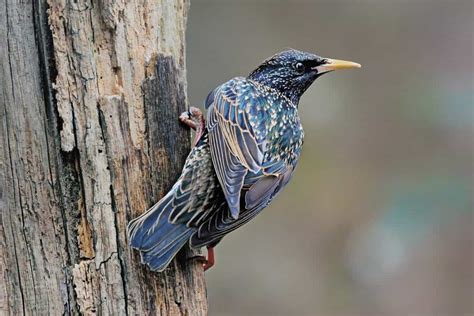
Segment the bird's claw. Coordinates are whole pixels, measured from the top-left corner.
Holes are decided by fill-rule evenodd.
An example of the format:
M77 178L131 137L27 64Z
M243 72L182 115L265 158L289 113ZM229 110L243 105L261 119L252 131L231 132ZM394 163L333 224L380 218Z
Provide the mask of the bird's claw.
M202 113L201 110L195 107L190 107L187 111L183 112L179 117L180 121L188 126L194 130L195 130L200 126L198 125L203 125L204 122L204 118Z
M207 248L208 252L208 255L206 259L206 257L201 255L191 257L187 260L198 260L203 262L202 265L204 271L208 271L207 270L215 265L215 258L214 251L213 247L209 247Z
M190 108L179 116L179 120L186 125L192 129L196 131L196 133L195 138L193 142L194 146L195 146L201 137L203 133L205 126L205 122L203 114L199 108L193 107L188 107Z
M196 130L196 123L191 119L192 115L190 111L189 110L184 112L179 116L179 120L184 124L191 128L191 129Z

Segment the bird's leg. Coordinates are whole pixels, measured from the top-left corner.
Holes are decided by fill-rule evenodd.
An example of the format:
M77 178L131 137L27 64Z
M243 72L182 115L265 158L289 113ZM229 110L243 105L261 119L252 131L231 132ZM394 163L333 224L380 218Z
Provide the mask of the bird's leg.
M207 250L208 252L207 259L205 256L201 255L195 256L188 258L188 260L196 260L196 259L203 262L202 267L203 265L204 271L205 271L215 265L215 258L214 251L214 247L207 246Z
M189 110L182 113L179 118L181 122L188 126L196 132L194 137L193 146L195 146L198 142L202 135L204 131L205 125L205 120L203 114L198 108L194 107L190 107Z
M214 266L215 262L214 249L214 247L207 247L208 253L207 259L205 264L203 264L204 271L205 271Z

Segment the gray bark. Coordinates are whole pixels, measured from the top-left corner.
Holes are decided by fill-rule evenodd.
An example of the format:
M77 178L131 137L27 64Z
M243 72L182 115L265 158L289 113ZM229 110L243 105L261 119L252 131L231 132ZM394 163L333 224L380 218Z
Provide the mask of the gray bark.
M183 250L164 273L152 273L139 263L139 255L128 247L125 228L128 221L144 211L161 197L177 178L190 146L189 131L178 123L178 114L186 109L184 37L188 5L187 0L164 1L82 0L43 0L25 1L0 0L0 59L1 63L0 86L0 314L20 315L103 314L201 315L207 313L206 291L202 268L189 249Z

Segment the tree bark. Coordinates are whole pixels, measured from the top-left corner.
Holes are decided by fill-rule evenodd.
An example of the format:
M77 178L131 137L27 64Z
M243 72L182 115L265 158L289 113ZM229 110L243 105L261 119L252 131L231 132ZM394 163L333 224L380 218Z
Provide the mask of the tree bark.
M0 314L56 315L65 314L201 315L207 313L206 291L202 267L189 249L183 250L164 273L153 273L140 263L139 255L127 246L126 223L158 200L171 186L180 172L190 146L189 131L178 123L178 115L186 109L186 96L184 40L188 0L161 1L85 0L0 0L1 75L0 114Z

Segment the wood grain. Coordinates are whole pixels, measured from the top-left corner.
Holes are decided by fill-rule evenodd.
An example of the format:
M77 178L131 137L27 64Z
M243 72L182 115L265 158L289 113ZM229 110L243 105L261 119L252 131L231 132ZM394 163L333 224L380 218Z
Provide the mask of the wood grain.
M199 262L191 258L196 255L186 248L164 273L152 273L139 263L139 256L127 246L125 229L127 222L158 200L171 186L178 176L190 147L189 132L178 123L178 115L186 109L185 61L184 56L186 19L189 5L186 0L148 2L142 1L127 2L118 0L87 1L77 0L21 1L1 0L0 13L1 62L0 207L0 314L56 315L63 314L110 315L207 315L207 305L204 275Z

